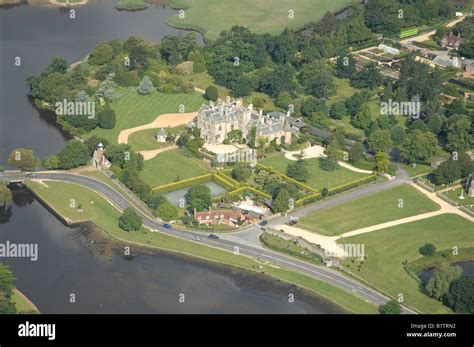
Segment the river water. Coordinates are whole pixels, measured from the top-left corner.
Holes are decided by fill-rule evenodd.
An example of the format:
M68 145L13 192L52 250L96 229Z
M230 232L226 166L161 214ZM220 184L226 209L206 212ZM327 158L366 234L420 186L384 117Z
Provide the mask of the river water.
M265 278L234 272L227 268L223 268L161 253L155 254L132 249L133 259L125 259L122 245L103 239L101 233L88 226L70 228L65 226L57 219L24 188L13 186L14 204L8 212L0 213L0 243L38 243L38 261L22 258L5 258L0 261L9 265L17 279L15 285L36 304L42 313L343 313L334 305L291 286ZM287 297L290 293L295 295L295 302L290 304ZM180 294L184 294L184 304L178 301ZM75 295L75 303L70 302L71 294Z

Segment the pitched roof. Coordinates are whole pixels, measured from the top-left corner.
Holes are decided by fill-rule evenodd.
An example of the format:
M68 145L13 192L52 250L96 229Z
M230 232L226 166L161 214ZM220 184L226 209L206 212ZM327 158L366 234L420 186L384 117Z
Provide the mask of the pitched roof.
M165 129L164 128L160 128L160 129L157 134L159 136L167 136L167 133Z

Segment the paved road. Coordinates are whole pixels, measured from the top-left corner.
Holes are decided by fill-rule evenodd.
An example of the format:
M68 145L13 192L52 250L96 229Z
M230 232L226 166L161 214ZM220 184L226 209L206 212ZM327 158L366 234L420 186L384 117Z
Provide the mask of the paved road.
M166 229L157 221L135 209L143 218L144 225L152 230L159 231L192 241L193 237L201 237L200 243L252 257L303 273L314 278L324 281L360 297L366 301L378 305L386 303L389 298L375 290L343 274L328 268L308 263L258 246L244 240L234 239L225 239L225 236L215 240L204 237L202 233L191 232L174 229ZM105 183L89 177L65 172L36 173L37 179L56 180L83 185L102 195L122 210L128 207L134 207L129 201L112 187ZM359 193L355 190L348 193L349 197L345 199L338 197L324 203L329 204L336 199L346 200L351 198L355 198L361 194L365 194L382 189L386 189L396 183L400 184L404 179L399 179L391 184L385 182L377 186L365 187L360 190L365 193ZM25 179L25 174L0 174L0 180L5 179L13 181ZM314 211L321 204L305 207L294 214ZM246 231L258 236L258 232L255 227ZM404 313L417 313L411 309L404 307ZM274 220L271 224L278 223L278 219L286 220L286 217L281 217Z

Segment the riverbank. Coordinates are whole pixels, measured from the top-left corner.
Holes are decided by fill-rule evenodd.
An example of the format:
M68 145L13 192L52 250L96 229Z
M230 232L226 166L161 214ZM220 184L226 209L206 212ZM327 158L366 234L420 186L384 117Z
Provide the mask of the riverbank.
M143 248L161 252L167 252L178 255L212 263L260 276L265 275L277 280L300 287L319 297L329 301L347 311L357 313L377 313L377 307L341 289L324 282L299 273L275 266L275 265L245 256L239 255L192 241L182 239L159 232L151 232L145 229L131 233L127 233L120 229L117 222L121 211L103 197L87 188L73 184L53 181L47 181L47 186L40 183L30 181L27 185L43 202L61 214L63 218L73 221L77 219L89 219L109 237L117 241ZM78 208L69 208L71 197L75 200L77 206L81 205L82 212L78 212Z
M38 309L33 302L20 291L16 288L15 288L13 292L12 300L14 303L16 307L18 315L19 314L38 314L40 313Z

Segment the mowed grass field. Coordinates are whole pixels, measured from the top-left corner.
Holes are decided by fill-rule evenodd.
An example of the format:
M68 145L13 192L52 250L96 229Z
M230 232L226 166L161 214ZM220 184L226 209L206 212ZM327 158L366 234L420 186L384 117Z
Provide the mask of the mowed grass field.
M139 95L135 88L120 89L121 97L110 105L116 111L116 126L112 129L108 129L96 128L89 134L104 137L112 143L117 143L119 133L123 130L150 123L160 115L172 113L180 113L180 105L184 105L184 113L197 111L205 101L199 93L183 94L165 94L155 91L145 96Z
M177 15L168 18L167 23L173 26L186 29L194 29L204 33L207 38L216 39L223 30L227 30L236 25L244 26L259 34L269 33L274 34L280 34L286 27L293 28L298 28L309 22L316 21L328 11L334 11L352 2L351 0L226 0L169 0L169 4L176 8L185 9L185 18L181 18ZM290 19L290 10L295 15Z
M136 232L125 232L118 227L118 219L121 212L101 196L85 187L73 184L53 181L45 181L48 187L36 182L29 181L28 186L46 202L66 218L73 220L89 219L103 231L105 232L104 236L112 242L117 240L145 247L202 259L237 268L254 274L261 272L285 282L300 286L333 302L337 303L346 310L357 313L377 313L377 308L346 291L326 283L299 273L269 265L241 255L235 255L229 252L171 236L160 232L150 232L143 229ZM78 218L78 212L68 207L71 197L83 204L83 211ZM263 267L260 271L255 269L259 266Z
M414 307L425 313L446 313L452 311L447 307L443 306L441 302L430 298L420 291L419 283L406 272L403 266L404 260L410 262L422 257L417 249L427 243L433 243L439 251L444 250L451 251L453 247L464 248L474 247L474 224L459 216L450 214L444 214L435 217L348 238L341 239L337 243L348 244L364 244L366 257L359 273L357 270L358 262L348 260L344 262L346 267L355 274L360 276L371 284L395 298L402 294L407 305Z
M322 210L309 215L302 218L298 224L299 227L324 235L332 236L358 229L391 221L411 216L438 210L439 206L414 188L407 185L403 185L381 192L377 193L333 207ZM399 200L403 199L403 207L399 209Z
M205 162L191 157L184 156L179 150L170 150L162 153L152 159L145 162L144 170L141 172L140 177L153 188L170 183L174 182L178 176L180 180L192 178L208 173L212 168Z
M310 173L310 179L305 183L316 189L320 190L325 187L329 189L340 185L366 177L369 175L355 172L343 168L339 166L333 171L326 171L320 168L320 158L314 158L305 160L308 170ZM295 162L285 158L284 154L279 154L262 159L260 163L266 166L270 166L274 169L284 174L286 174L287 165Z
M165 147L170 146L170 143L158 143L156 137L157 134L160 129L159 128L155 129L148 129L137 132L129 136L128 142L132 147L134 151L141 151L159 149ZM176 133L184 130L186 126L178 126L180 127L165 128L166 132L170 134Z

